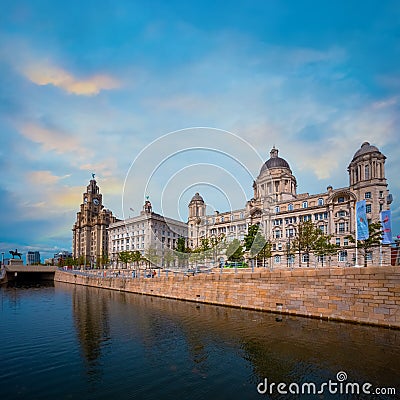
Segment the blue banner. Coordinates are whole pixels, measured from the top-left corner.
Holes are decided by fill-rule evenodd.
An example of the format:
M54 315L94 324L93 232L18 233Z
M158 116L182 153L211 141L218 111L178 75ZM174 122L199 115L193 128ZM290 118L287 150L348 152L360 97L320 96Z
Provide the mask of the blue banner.
M380 219L382 226L383 233L382 236L382 244L390 244L392 241L391 220L391 211L389 210L385 210L387 211L382 211L380 214Z
M369 238L368 222L366 214L366 202L365 200L361 200L356 203L356 211L357 233L357 240L365 240Z

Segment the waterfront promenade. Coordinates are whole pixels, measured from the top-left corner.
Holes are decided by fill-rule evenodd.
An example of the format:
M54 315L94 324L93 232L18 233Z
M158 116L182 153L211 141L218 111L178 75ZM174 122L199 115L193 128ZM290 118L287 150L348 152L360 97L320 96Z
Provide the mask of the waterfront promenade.
M272 271L262 268L249 272L238 271L223 269L223 274L218 268L210 273L194 274L171 273L151 278L144 271L135 275L132 270L109 271L105 270L95 271L57 271L55 275L56 281L169 298L264 311L382 326L400 329L400 269L396 267L373 267L361 268L350 267L346 268L295 269L277 269Z

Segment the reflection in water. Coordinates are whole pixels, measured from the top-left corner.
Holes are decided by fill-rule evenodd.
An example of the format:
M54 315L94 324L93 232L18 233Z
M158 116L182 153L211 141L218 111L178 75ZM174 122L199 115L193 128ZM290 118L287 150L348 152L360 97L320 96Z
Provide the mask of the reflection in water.
M375 386L395 386L398 382L398 362L400 355L400 331L364 326L287 316L278 317L272 314L179 301L79 286L72 286L56 283L58 289L72 288L74 321L83 352L89 366L89 375L106 376L104 369L116 373L121 370L141 385L135 386L135 394L143 396L156 385L163 398L173 398L178 388L181 393L191 394L190 398L201 398L218 393L225 393L217 398L238 398L238 389L244 398L257 398L256 385L266 376L270 382L310 382L321 383L335 378L338 371L346 371L350 382L370 382ZM114 358L114 354L124 353L124 360ZM194 390L198 397L192 395Z
M108 308L109 299L107 299L107 292L103 293L99 296L86 288L74 286L72 296L73 313L75 325L77 333L84 357L87 362L89 375L93 380L101 379L101 365L100 360L101 354L101 350L104 344L109 338L109 325Z

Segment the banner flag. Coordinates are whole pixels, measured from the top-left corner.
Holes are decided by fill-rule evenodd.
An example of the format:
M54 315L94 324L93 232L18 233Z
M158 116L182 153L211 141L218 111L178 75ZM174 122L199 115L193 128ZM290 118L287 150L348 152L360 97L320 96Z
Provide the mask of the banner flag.
M391 211L389 210L385 210L380 213L380 219L382 226L383 233L382 236L382 244L391 244L392 240L391 221Z
M366 202L365 200L361 200L356 203L356 212L357 240L365 240L369 238L368 222L366 214Z

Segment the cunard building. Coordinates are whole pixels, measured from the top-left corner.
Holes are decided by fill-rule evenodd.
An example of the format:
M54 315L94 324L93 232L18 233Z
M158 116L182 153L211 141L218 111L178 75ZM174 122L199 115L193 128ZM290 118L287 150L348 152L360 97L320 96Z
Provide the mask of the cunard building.
M116 220L111 211L103 207L102 195L93 174L93 178L89 183L85 192L82 197L82 203L80 206L80 210L77 214L77 219L72 229L73 233L73 257L78 259L84 256L84 262L88 264L101 263L107 262L108 254L108 242L107 227Z
M266 238L272 242L273 250L273 265L287 265L293 262L293 256L288 256L291 238L295 237L299 224L305 221L311 221L326 234L332 235L332 242L341 247L332 265L350 265L355 263L355 249L349 245L348 236L355 235L355 205L357 201L365 199L368 220L374 222L379 221L380 211L389 209L392 200L385 175L385 157L378 148L365 141L355 153L348 166L349 186L341 188L328 187L326 191L315 194L297 193L297 181L288 162L278 155L278 149L273 148L270 153L270 158L262 165L259 175L253 183L254 197L246 203L245 208L221 213L217 212L213 215L206 215L206 205L200 194L196 193L189 204L188 235L189 245L193 248L197 246L202 238L223 235L230 241L236 238L242 241L250 225L258 224ZM390 249L387 245L375 249L367 255L369 262L375 264L390 264ZM302 254L300 262L305 264L309 256L311 266L319 260L308 254Z

